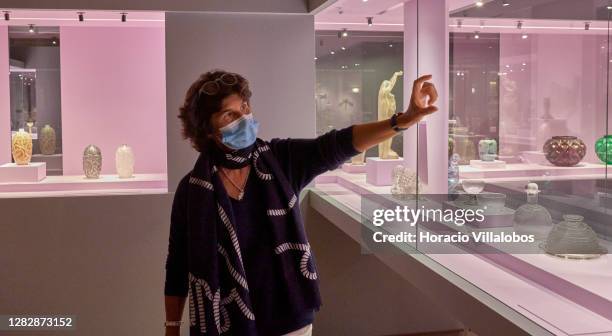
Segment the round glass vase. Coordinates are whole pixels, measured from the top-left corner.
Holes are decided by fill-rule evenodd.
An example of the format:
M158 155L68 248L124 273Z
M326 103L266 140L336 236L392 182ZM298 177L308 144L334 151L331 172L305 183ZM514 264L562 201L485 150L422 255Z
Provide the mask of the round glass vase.
M599 159L603 162L607 164L612 164L612 135L606 135L596 141L595 146L595 151Z

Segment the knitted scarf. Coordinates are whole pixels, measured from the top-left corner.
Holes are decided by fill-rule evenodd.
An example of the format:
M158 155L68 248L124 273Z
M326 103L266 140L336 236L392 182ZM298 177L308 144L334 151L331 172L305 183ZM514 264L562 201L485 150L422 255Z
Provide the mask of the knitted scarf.
M304 230L296 195L267 143L257 137L256 142L248 148L230 153L223 153L213 145L199 156L189 178L188 207L188 246L190 335L234 335L238 329L241 335L257 335L255 324L256 319L249 295L249 288L245 272L230 201L219 175L218 166L237 168L250 163L252 172L262 181L265 192L261 195L267 211L267 223L256 223L269 227L272 231L274 252L286 287L277 289L292 294L288 299L292 307L298 309L317 308L321 303L315 266Z

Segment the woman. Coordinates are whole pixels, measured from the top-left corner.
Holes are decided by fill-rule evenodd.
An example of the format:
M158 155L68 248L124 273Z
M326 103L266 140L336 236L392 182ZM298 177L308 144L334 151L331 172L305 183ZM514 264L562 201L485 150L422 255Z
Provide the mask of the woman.
M297 201L300 190L319 174L336 168L348 159L389 138L437 110L433 104L437 98L435 87L427 81L431 76L420 77L413 84L412 95L407 113L398 113L388 120L359 124L332 131L313 139L275 138L267 142L257 137L258 124L250 108L251 93L247 80L238 74L218 70L205 73L190 86L179 115L183 128L183 135L200 154L192 170L179 182L173 202L165 281L166 335L178 335L185 300L189 296L190 335L311 335L314 311L318 311L321 304L315 262L304 229Z

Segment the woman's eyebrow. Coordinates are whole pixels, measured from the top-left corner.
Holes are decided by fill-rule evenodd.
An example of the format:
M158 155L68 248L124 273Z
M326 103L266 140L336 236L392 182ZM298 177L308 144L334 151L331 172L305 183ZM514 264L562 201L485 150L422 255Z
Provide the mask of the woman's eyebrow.
M229 108L222 110L221 113L231 112L233 111L237 111L237 110L230 108Z

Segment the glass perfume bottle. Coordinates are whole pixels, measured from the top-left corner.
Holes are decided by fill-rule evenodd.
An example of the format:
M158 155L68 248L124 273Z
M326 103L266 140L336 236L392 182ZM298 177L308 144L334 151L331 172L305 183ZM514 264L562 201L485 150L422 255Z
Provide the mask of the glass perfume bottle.
M538 204L538 197L539 191L537 183L529 183L526 188L527 202L526 204L520 206L516 211L514 217L514 229L517 234L533 234L535 239L538 241L545 240L552 227L552 220L551 215L546 208Z

